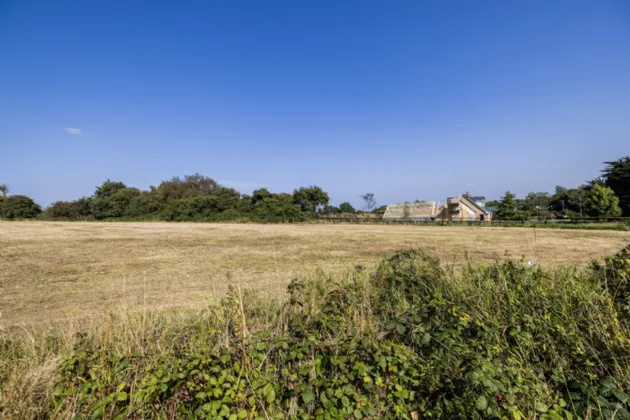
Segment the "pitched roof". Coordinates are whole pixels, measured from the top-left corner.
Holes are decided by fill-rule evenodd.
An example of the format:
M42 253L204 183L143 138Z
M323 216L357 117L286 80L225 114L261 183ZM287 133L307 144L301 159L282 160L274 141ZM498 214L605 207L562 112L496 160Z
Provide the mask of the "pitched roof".
M474 201L485 201L485 196L470 196L470 199Z
M475 202L477 201L473 200L473 197L463 195L459 197L461 198L459 199L464 199L470 204L480 210L486 213L489 213L485 210L486 209Z

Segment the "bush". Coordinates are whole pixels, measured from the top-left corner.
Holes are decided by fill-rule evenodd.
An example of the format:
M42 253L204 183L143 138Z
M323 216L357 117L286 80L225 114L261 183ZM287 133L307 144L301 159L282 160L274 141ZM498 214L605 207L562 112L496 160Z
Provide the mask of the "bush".
M269 301L233 288L193 322L174 327L159 321L159 329L141 333L163 341L141 356L86 334L76 338L75 349L62 362L53 395L55 416L122 417L259 418L531 418L630 418L627 390L630 385L630 331L620 323L608 285L601 282L602 266L582 271L565 268L547 270L513 260L459 269L442 265L438 259L413 251L399 253L381 263L373 274L358 266L345 280L337 281L324 274L288 285L286 301ZM627 249L615 258L626 261Z
M344 202L340 204L339 208L342 213L355 213L356 211L355 209L351 204L347 202Z
M37 217L42 212L41 207L37 204L29 197L22 195L14 195L12 196L7 196L0 204L0 213L4 218L11 219L31 219Z
M87 218L92 215L91 208L91 198L84 197L75 201L68 202L60 201L54 203L46 209L45 214L47 218L66 219L76 219Z
M140 218L157 217L166 206L164 202L160 200L158 195L153 191L150 192L144 191L131 199L126 209L126 216L133 218Z
M615 310L621 321L630 329L630 246L627 246L614 256L606 258L603 263L596 261L592 261L590 267L595 273L596 278L605 290L611 295Z

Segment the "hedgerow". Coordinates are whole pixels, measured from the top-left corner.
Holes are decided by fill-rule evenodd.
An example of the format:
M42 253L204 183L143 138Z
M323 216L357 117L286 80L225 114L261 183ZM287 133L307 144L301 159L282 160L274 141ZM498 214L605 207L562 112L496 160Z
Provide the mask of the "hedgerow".
M48 404L43 400L41 417L107 418L218 418L232 419L277 418L512 418L517 419L630 418L628 391L630 384L630 333L627 282L630 247L617 255L582 270L574 268L545 269L522 261L508 260L456 269L418 251L401 252L382 262L373 273L359 266L343 281L322 274L290 283L283 299L267 299L235 287L191 322L173 325L164 322L144 339L152 350L131 351L103 340L88 331L74 338L74 348L61 361Z

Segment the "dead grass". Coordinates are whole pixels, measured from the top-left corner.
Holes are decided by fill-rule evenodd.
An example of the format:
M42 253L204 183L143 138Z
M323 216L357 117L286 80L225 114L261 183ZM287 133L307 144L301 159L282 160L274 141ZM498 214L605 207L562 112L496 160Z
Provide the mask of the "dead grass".
M121 304L142 309L193 308L204 306L208 297L221 292L231 282L273 294L282 291L291 278L308 275L318 268L332 272L339 272L358 264L369 265L398 249L420 248L449 262L463 262L467 256L476 262L506 256L531 258L541 264L582 264L590 259L612 254L630 241L628 232L507 228L442 227L436 226L312 225L118 223L2 222L0 226L0 325L35 324L79 318L114 308Z

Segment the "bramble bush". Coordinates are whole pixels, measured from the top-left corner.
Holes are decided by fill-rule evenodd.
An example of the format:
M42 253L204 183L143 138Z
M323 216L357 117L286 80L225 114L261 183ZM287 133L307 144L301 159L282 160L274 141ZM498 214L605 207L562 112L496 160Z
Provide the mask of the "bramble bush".
M165 323L159 336L161 350L139 354L108 345L89 333L76 338L74 350L61 363L47 416L87 418L261 418L512 418L517 419L630 418L628 396L630 364L630 339L627 284L630 247L616 255L583 270L572 268L543 269L514 259L456 269L418 251L401 252L382 262L373 273L359 266L342 281L321 273L310 279L290 283L285 300L270 300L232 286L227 294L198 317L197 321L171 328Z

